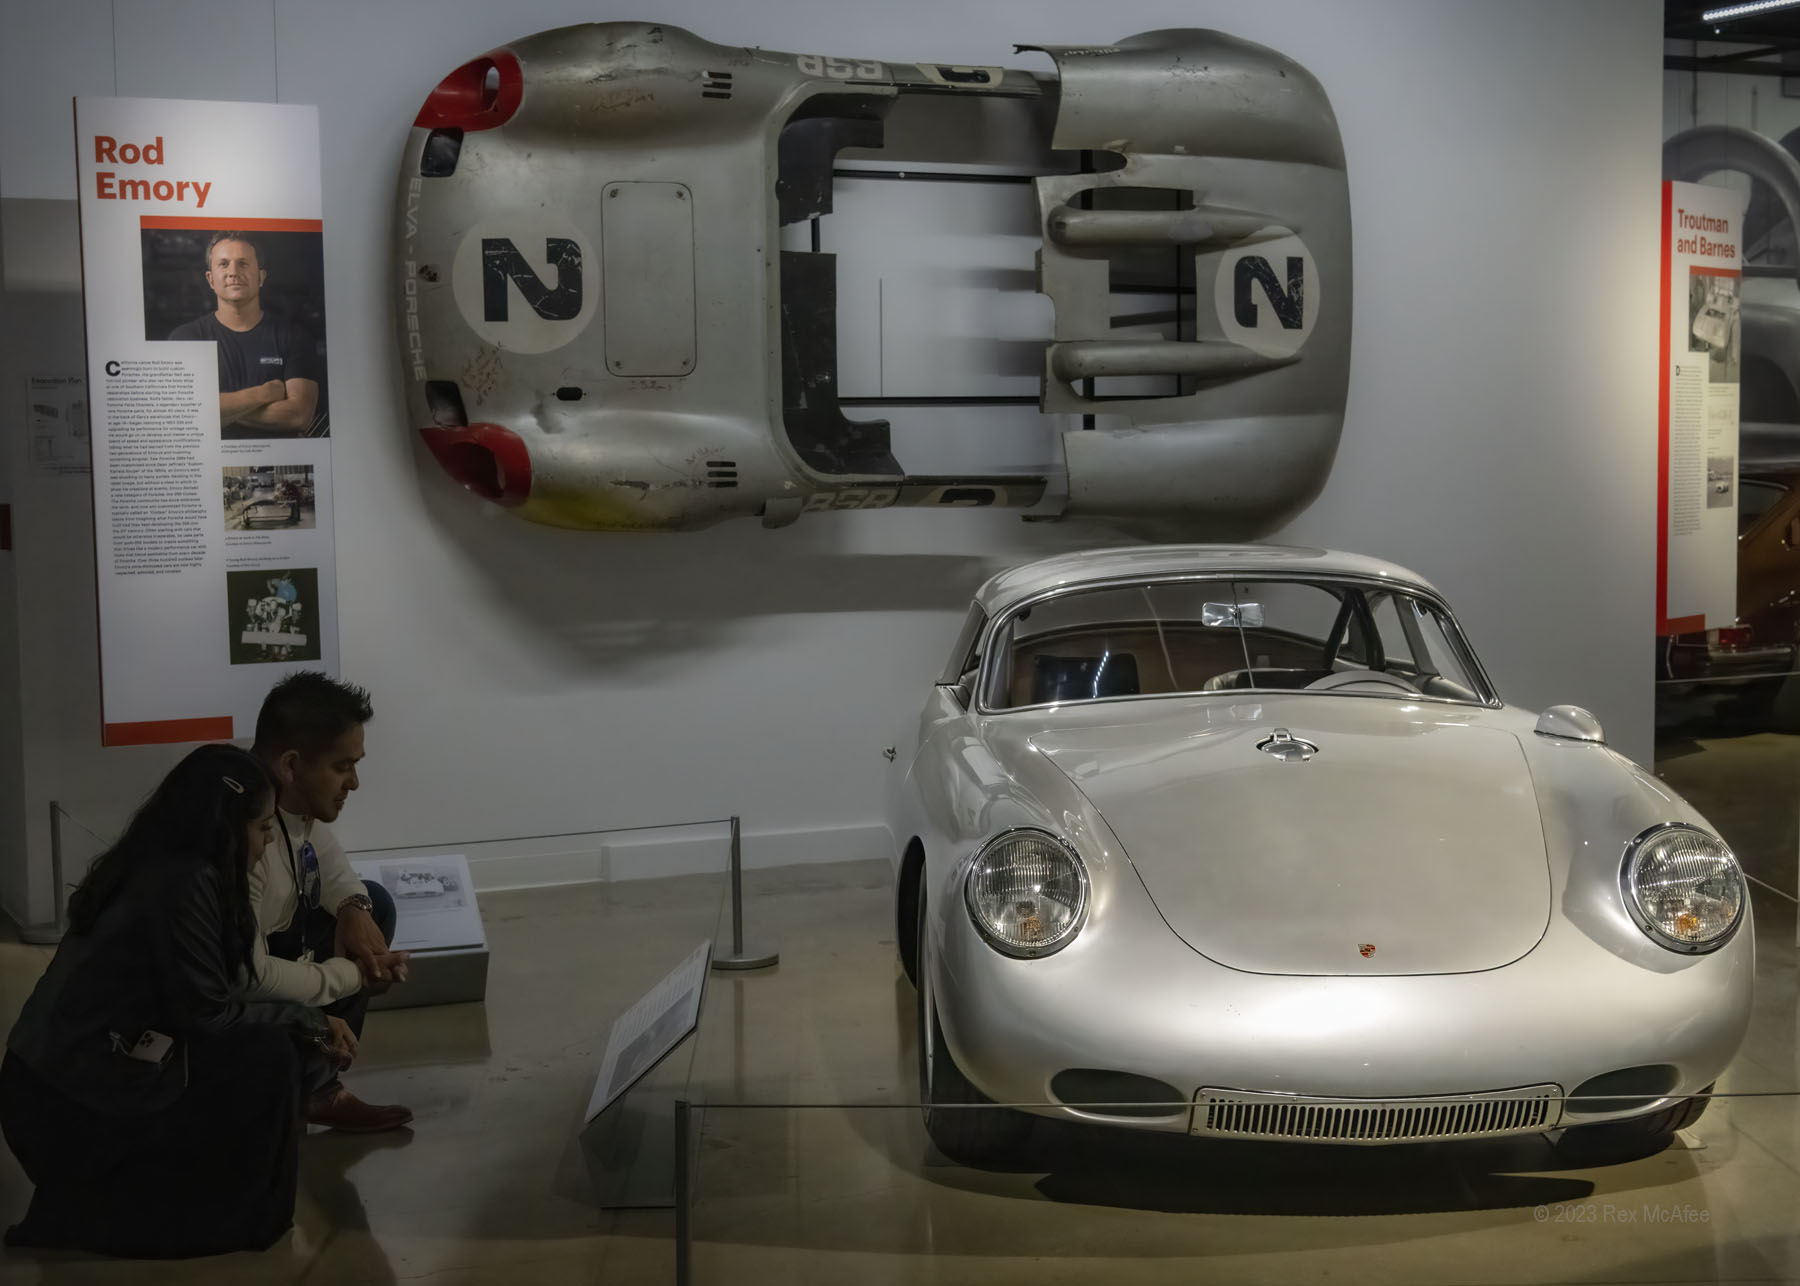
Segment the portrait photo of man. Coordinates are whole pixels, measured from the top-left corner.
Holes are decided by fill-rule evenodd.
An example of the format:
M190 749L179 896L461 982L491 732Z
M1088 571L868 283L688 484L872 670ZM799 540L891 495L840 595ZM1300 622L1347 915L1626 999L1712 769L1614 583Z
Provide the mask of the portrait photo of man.
M213 342L217 351L221 435L227 439L261 439L324 436L330 426L325 405L321 307L322 284L318 233L257 233L234 230L177 230L176 237L161 229L157 244L145 246L146 331L149 338ZM204 237L202 254L190 256ZM175 325L170 314L187 318Z

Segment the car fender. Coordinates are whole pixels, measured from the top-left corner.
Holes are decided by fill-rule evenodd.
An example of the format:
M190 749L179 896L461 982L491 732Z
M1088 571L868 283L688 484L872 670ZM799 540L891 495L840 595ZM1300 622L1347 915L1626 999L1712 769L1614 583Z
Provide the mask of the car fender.
M1545 945L1554 948L1563 934L1580 934L1607 951L1652 972L1668 974L1692 967L1704 957L1671 952L1655 943L1640 930L1627 912L1619 877L1628 844L1646 830L1661 823L1684 822L1717 836L1717 828L1675 791L1622 754L1603 744L1533 734L1522 739L1537 795L1550 866L1554 912ZM1747 965L1753 963L1753 928L1748 907L1732 939L1717 950L1743 953Z

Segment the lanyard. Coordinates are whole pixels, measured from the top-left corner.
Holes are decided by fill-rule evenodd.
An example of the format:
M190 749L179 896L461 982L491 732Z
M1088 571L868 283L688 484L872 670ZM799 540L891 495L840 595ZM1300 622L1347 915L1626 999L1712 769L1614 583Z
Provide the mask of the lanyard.
M308 889L307 874L317 877L317 853L309 839L303 843L300 853L296 855L289 831L278 807L276 817L287 853L291 873L296 893L297 912L318 906L317 896Z
M281 810L277 806L276 813L276 820L281 833L288 856L290 870L297 893L301 891L299 869L290 835L284 819L281 814Z

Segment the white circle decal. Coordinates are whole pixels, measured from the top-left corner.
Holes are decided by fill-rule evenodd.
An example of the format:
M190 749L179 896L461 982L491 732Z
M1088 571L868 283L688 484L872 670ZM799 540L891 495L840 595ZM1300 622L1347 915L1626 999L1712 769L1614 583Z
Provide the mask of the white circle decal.
M1267 357L1287 357L1296 354L1308 339L1319 313L1320 275L1308 249L1298 236L1278 227L1264 230L1259 239L1223 253L1215 280L1215 310L1224 335L1230 341Z
M522 353L542 353L562 347L580 335L594 315L599 294L598 261L587 238L569 222L541 211L485 217L467 232L458 248L453 268L453 293L460 313L471 328L499 349Z

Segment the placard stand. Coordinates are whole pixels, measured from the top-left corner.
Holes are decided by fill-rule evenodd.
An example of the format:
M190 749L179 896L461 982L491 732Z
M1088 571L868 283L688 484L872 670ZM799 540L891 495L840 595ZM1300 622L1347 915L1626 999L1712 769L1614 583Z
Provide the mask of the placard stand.
M602 1208L679 1208L695 1163L700 1133L690 1080L705 1003L710 943L705 943L614 1023L579 1143L596 1202ZM680 1032L661 1053L653 1053L656 1044ZM686 1008L696 991L691 1017ZM620 1091L618 1083L628 1078L631 1082ZM633 1070L647 1059L651 1061L640 1071Z
M602 1111L580 1134L581 1152L598 1207L605 1209L677 1208L678 1232L691 1176L698 1159L700 1107L682 1085L651 1083L648 1078ZM685 1063L681 1046L670 1057L677 1063ZM691 1032L683 1043L690 1046L696 1038Z

